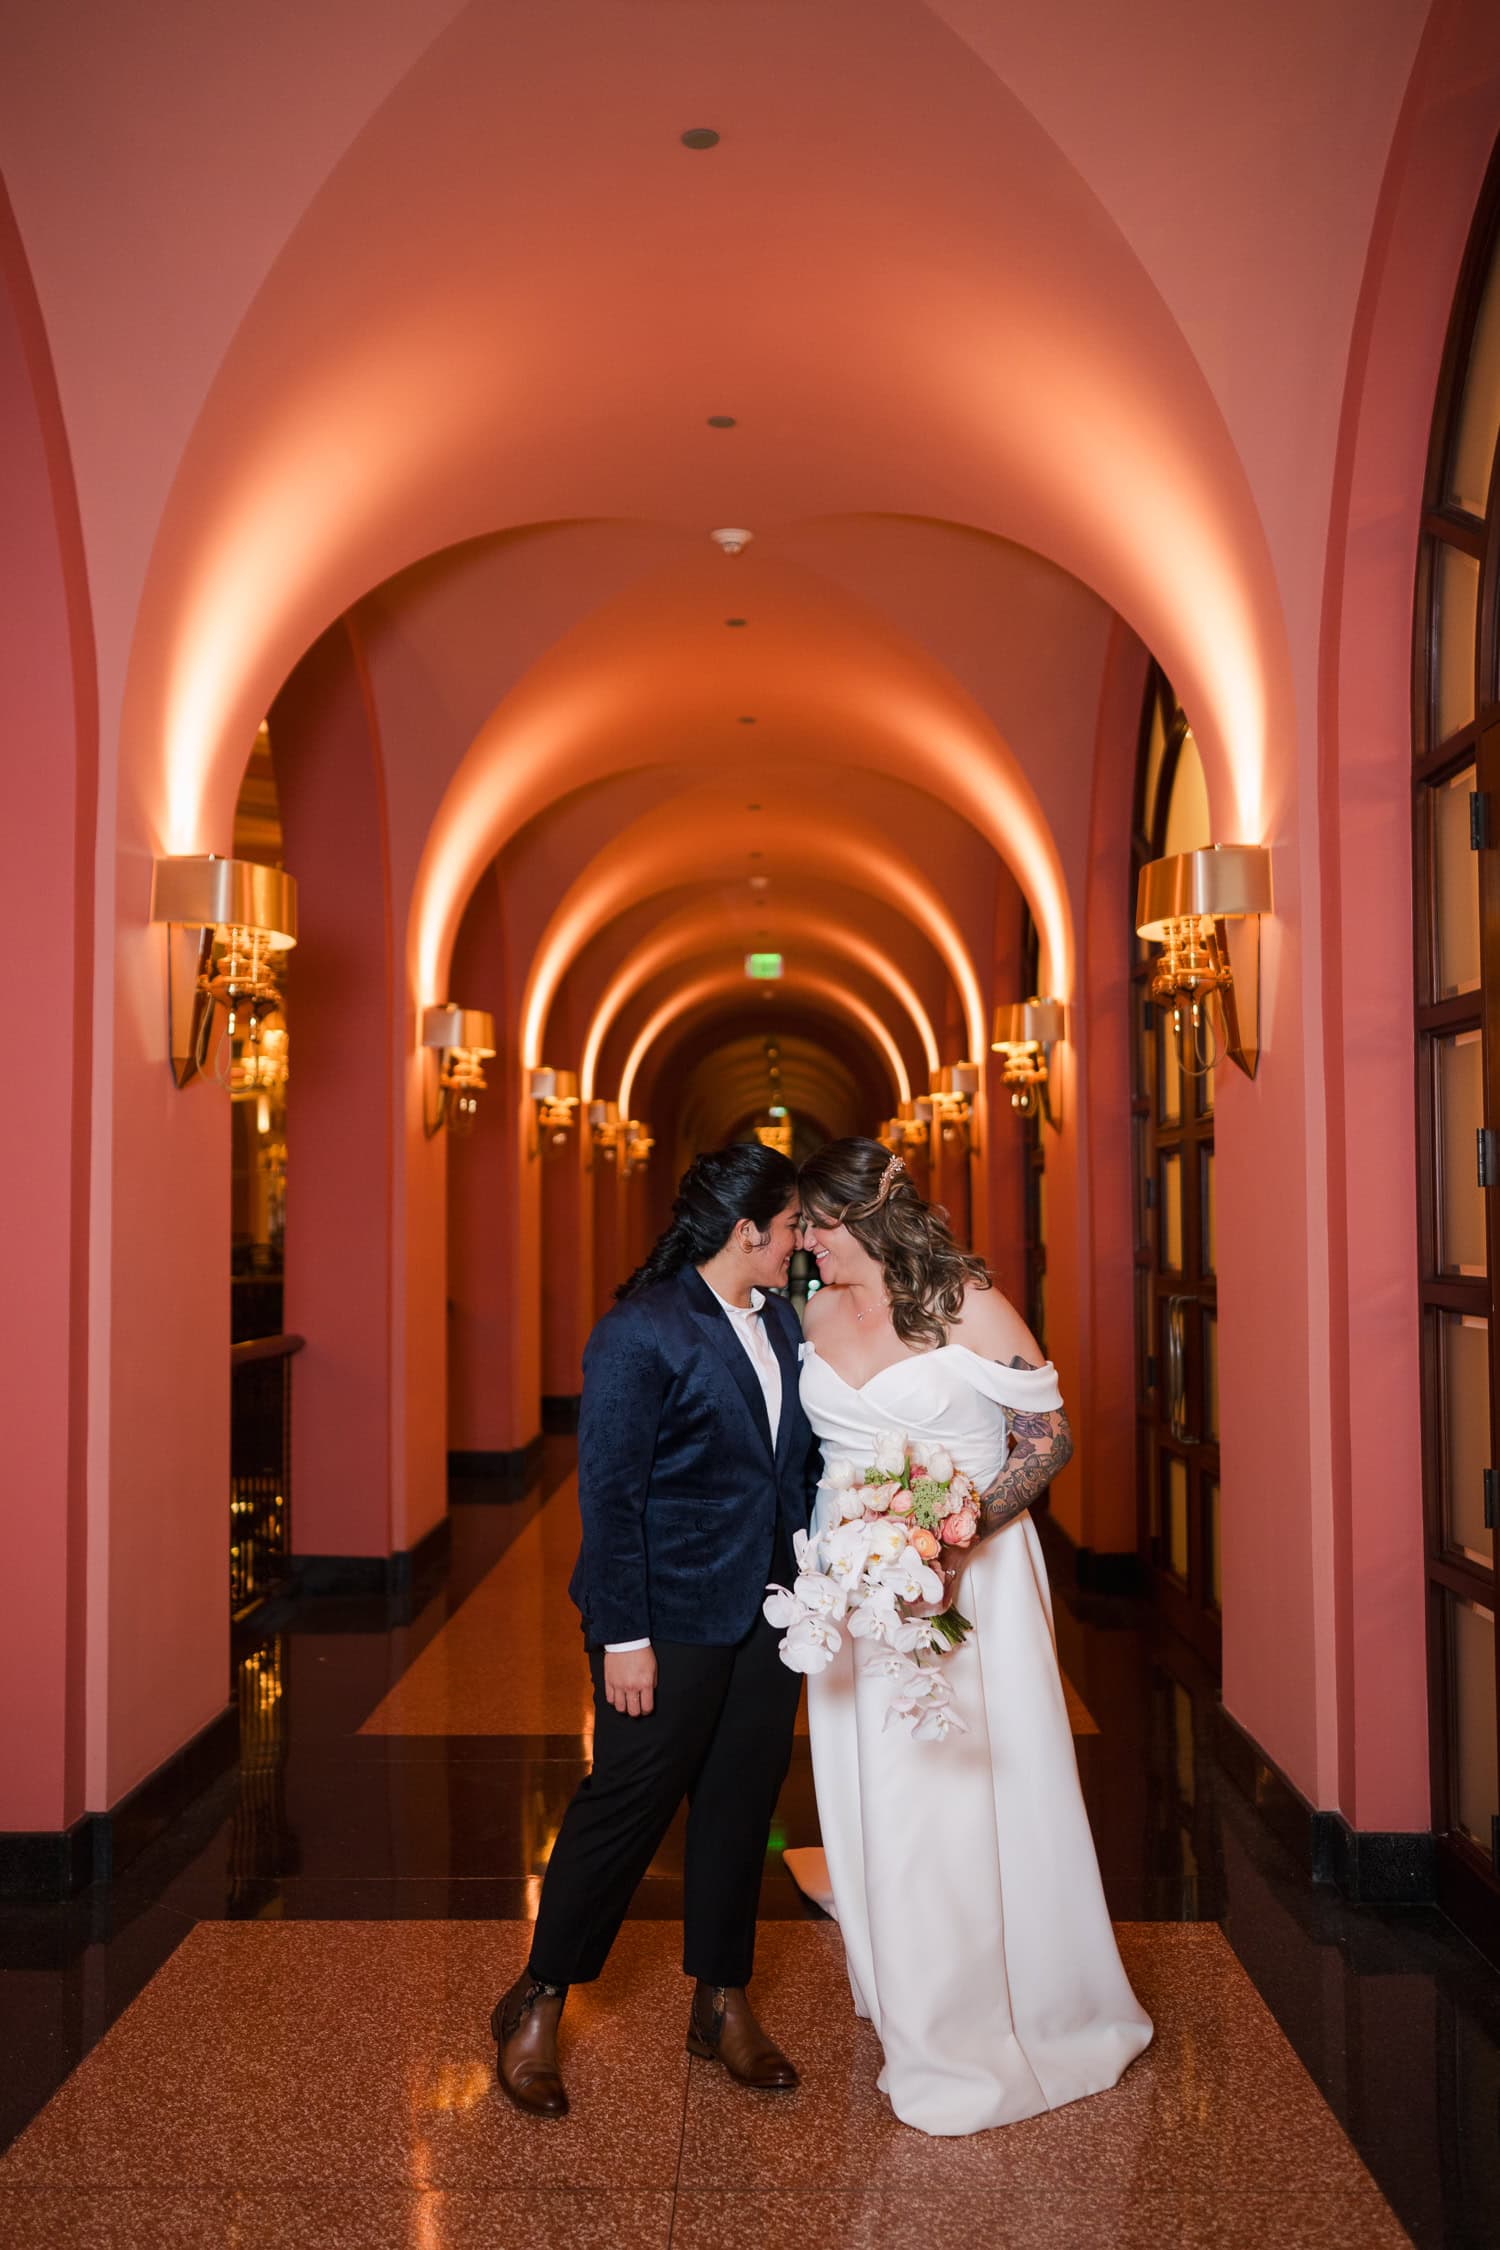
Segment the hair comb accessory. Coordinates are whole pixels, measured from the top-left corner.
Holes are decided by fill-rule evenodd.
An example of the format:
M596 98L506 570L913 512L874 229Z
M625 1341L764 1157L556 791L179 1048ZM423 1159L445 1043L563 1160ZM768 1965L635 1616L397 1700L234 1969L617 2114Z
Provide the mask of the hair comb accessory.
M880 1207L888 1198L900 1176L906 1173L907 1167L901 1155L892 1153L882 1173L876 1199L876 1208Z

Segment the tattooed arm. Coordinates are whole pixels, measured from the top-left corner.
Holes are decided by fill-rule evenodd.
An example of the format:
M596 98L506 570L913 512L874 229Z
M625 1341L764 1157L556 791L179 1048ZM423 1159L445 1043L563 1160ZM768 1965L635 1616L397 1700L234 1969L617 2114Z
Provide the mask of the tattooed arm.
M1065 1408L1041 1413L1010 1413L1010 1448L1005 1465L989 1488L979 1496L980 1524L976 1539L982 1540L1005 1526L1028 1508L1072 1457L1073 1447L1071 1429ZM1026 1371L1030 1363L1019 1354L1008 1362L1010 1367Z

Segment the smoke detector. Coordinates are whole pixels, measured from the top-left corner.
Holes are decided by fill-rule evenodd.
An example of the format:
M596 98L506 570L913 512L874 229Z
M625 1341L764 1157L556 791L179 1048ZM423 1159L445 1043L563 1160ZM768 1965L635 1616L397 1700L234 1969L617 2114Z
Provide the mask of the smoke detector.
M737 556L754 535L749 529L731 527L713 530L710 536L726 556Z

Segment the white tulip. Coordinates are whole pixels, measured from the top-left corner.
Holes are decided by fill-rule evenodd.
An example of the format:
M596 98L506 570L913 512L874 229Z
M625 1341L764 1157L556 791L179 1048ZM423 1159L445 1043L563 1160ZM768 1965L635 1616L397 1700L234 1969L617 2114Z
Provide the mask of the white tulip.
M841 1491L856 1483L854 1466L846 1459L836 1459L827 1464L821 1481L824 1486L835 1491Z
M925 1464L928 1476L938 1482L948 1484L954 1476L954 1464L951 1457L945 1448L938 1446L930 1449L927 1455Z
M877 1435L874 1446L873 1465L886 1477L901 1477L906 1463L906 1441L903 1434L884 1431Z

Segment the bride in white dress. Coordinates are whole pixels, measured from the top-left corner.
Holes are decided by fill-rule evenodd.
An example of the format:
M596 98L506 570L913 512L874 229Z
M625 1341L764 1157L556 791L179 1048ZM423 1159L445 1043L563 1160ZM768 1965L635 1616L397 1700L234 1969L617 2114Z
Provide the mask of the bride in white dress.
M873 2021L885 2055L879 2083L900 2119L933 2135L959 2135L1013 2122L1110 2087L1150 2041L1153 2027L1127 1984L1103 1895L1056 1658L1046 1568L1027 1508L1072 1450L1055 1371L978 1259L964 1256L896 1158L875 1141L847 1140L828 1145L801 1172L803 1229L823 1284L807 1306L800 1396L826 1457L864 1470L883 1431L944 1448L984 1495L979 1534L960 1565L953 1596L975 1631L943 1664L967 1731L921 1742L884 1716L891 1683L870 1669L871 1645L847 1637L831 1667L808 1681L811 1745L827 1871L857 2012Z

